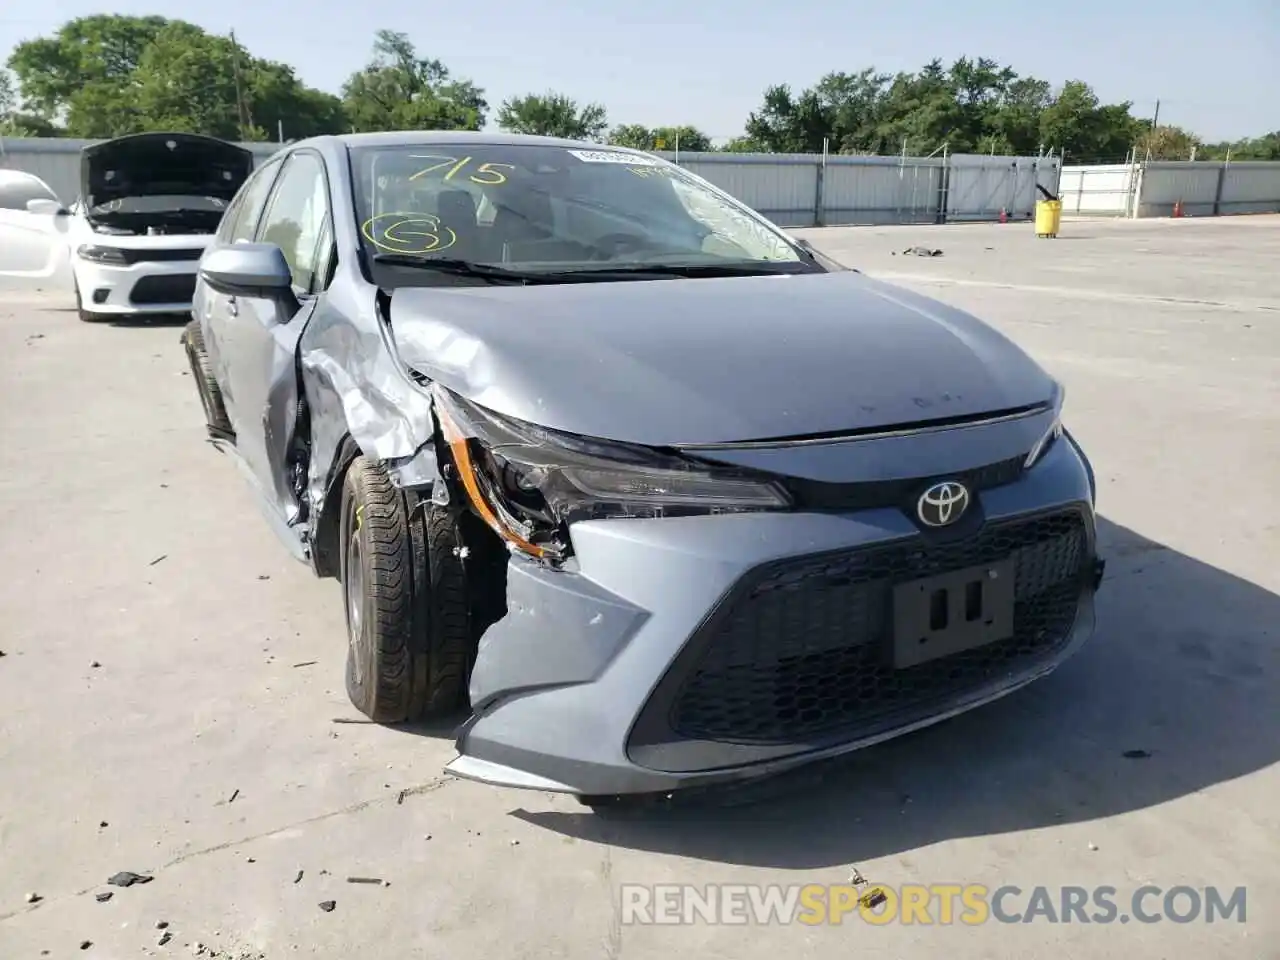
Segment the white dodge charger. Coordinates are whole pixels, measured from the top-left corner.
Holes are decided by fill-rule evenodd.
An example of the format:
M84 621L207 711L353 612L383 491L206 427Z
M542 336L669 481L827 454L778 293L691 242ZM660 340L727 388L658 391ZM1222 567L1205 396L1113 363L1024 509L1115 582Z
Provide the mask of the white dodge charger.
M220 223L224 210L255 167L251 151L215 138L179 133L146 133L122 137L88 146L81 153L79 198L67 209L49 186L33 174L0 169L0 275L29 278L48 277L52 287L66 283L73 288L80 316L84 321L190 311L198 261Z

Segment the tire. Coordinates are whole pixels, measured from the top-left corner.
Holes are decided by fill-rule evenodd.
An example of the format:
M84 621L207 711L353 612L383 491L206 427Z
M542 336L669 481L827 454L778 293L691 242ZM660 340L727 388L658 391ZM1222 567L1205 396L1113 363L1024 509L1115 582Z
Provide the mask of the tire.
M391 483L382 465L357 456L344 477L340 535L340 569L348 636L346 687L351 703L372 721L390 724L449 715L465 705L468 673L474 648L467 598L466 575L455 515L429 502L411 501Z
M75 289L76 308L80 321L88 323L94 323L105 322L111 318L84 309L81 293L77 283Z
M226 410L220 388L212 372L199 321L194 319L185 326L183 340L205 414L207 425L211 431L227 436L233 436L234 432Z

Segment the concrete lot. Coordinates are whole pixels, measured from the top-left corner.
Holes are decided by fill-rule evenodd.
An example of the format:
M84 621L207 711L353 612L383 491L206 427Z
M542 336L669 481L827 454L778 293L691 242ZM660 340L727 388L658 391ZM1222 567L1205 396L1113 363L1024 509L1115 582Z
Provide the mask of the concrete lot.
M1280 217L1213 221L1069 222L1057 241L1036 240L1027 224L801 231L839 259L983 314L1067 383L1069 425L1092 454L1098 471L1104 548L1110 559L1095 642L1054 676L1000 703L793 783L759 804L602 819L564 798L491 789L439 775L452 750L448 731L397 731L357 722L342 690L343 635L339 589L290 561L259 517L233 465L202 442L201 411L173 328L81 325L63 295L0 293L0 865L0 958L165 956L202 942L226 958L659 957L1059 958L1280 957L1280 480ZM870 926L854 917L838 927L622 926L615 903L624 883L846 883L853 866L873 882L1115 886L1120 904L1141 885L1248 887L1248 922ZM147 886L105 887L122 869L155 876ZM941 258L901 256L916 244L943 248ZM390 886L347 884L348 875L383 878ZM173 942L158 947L157 921L168 921Z

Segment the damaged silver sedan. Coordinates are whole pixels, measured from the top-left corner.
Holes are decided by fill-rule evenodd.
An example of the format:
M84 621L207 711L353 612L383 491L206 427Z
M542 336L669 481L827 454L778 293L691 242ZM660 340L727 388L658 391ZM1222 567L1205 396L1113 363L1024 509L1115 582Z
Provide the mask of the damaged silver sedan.
M356 708L388 724L438 715L463 717L450 773L491 783L572 793L589 802L759 776L884 740L993 700L1053 670L1091 634L1102 565L1095 550L1094 479L1086 457L1062 425L1062 388L1009 340L970 316L831 262L698 177L648 154L549 139L449 132L372 134L301 141L272 158L240 189L200 267L193 322L183 336L214 443L232 456L258 491L265 515L297 558L341 582L349 641L345 685Z

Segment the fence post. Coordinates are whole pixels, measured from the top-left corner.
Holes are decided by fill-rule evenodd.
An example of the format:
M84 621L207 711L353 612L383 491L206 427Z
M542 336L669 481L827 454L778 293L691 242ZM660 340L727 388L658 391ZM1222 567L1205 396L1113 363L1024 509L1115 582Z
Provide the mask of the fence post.
M937 201L937 209L935 215L935 222L939 224L947 223L947 210L949 194L951 162L949 152L949 144L943 144L942 164L939 171L939 183Z
M824 196L825 162L820 161L815 164L816 173L815 183L814 212L813 210L814 226L820 227L824 225L825 200Z
M1213 216L1219 216L1224 189L1225 177L1227 169L1227 163L1221 163L1218 169L1216 182L1215 195L1212 212Z

